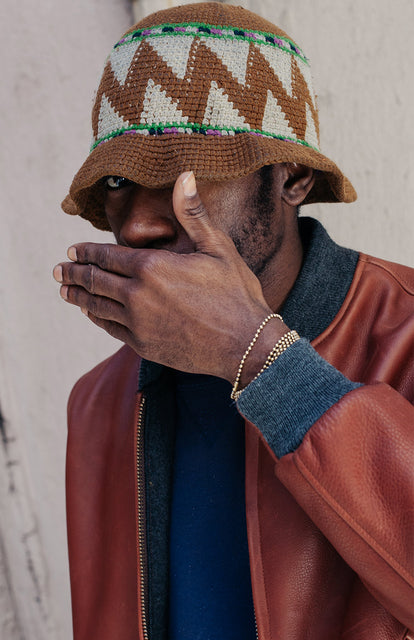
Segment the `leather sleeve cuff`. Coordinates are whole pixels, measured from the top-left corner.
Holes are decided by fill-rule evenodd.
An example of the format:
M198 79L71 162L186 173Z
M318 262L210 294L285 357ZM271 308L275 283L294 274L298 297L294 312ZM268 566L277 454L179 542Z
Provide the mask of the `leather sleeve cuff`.
M330 407L336 403L347 393L363 385L352 382L320 356L313 348L308 341L302 338L291 346L265 371L245 388L237 401L237 405L242 414L259 429L278 458L294 450L299 446L308 430Z

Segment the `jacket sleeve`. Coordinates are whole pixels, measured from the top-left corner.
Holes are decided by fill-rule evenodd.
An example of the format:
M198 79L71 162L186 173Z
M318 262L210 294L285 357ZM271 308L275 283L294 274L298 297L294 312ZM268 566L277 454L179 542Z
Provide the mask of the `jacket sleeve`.
M239 409L259 430L277 459L276 474L304 510L366 585L373 595L392 615L409 628L414 628L413 527L414 514L413 443L414 410L409 401L385 383L362 385L351 382L316 353L307 341L303 339L293 345L267 370L244 390L238 401Z

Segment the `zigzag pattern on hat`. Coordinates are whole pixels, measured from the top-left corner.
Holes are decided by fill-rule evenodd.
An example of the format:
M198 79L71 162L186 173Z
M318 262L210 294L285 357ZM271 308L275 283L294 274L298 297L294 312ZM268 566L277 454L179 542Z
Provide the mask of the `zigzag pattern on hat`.
M268 33L196 23L162 25L131 32L116 44L106 63L92 116L93 134L92 148L116 136L127 134L154 136L179 133L204 135L232 136L243 133L289 141L319 150L319 124L309 65L301 50L287 38Z

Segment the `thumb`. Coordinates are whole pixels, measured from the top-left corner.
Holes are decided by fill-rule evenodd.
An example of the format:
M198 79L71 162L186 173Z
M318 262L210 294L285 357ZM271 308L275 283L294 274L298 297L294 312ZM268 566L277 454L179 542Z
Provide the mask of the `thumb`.
M216 229L211 223L207 211L202 202L198 193L194 173L192 171L182 173L178 178L175 184L173 192L173 204L174 212L178 221L184 229L194 244L196 251L212 254L217 253L217 249L218 241Z

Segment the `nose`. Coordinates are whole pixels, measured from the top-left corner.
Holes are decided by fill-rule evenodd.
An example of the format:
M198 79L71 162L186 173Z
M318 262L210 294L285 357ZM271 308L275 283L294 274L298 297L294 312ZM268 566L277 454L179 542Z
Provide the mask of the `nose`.
M171 190L148 189L137 185L132 188L127 200L121 208L117 218L119 225L117 234L115 230L118 242L123 245L134 248L165 248L176 243L179 232L179 225L173 212Z

